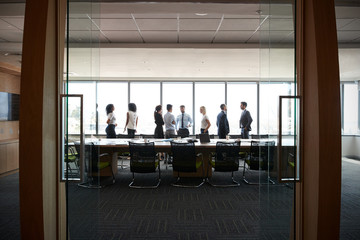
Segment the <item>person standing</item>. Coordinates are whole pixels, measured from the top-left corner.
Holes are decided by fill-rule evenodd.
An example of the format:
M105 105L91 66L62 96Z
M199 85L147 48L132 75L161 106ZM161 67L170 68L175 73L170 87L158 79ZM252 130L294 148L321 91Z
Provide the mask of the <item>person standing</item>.
M240 107L243 111L240 118L241 137L241 138L245 139L249 139L249 131L251 131L251 124L253 120L249 111L248 112L246 108L247 106L247 102L241 102L241 103Z
M113 104L108 104L106 107L107 119L106 123L108 124L105 130L106 132L107 138L116 138L116 136L115 127L117 126L116 122L116 118L114 112L115 108Z
M203 116L201 122L201 127L200 132L203 133L208 133L208 130L211 125L211 124L207 115L206 114L206 110L205 106L201 106L200 109L200 113L204 115Z
M156 127L154 133L154 138L159 138L163 139L164 138L164 134L163 129L164 121L162 115L162 107L161 105L157 105L155 109L154 116Z
M175 118L173 114L172 113L172 107L174 107L170 104L167 104L167 112L164 116L165 130L165 138L173 138L175 135Z
M135 104L133 103L129 103L128 105L128 109L126 123L124 128L124 132L125 132L127 128L128 136L130 138L134 138L135 136L137 126L138 122L138 117L136 113L136 111L137 109Z
M226 112L227 111L227 107L225 104L221 104L220 106L221 110L217 117L217 122L216 124L218 128L218 133L219 139L225 139L226 137L226 135L228 135L230 131L229 129L229 125Z
M183 137L181 138L188 137L189 137L189 132L188 128L191 127L192 121L192 120L189 114L185 113L185 107L186 106L182 105L180 107L181 114L177 116L176 123L176 127L178 130L178 136Z

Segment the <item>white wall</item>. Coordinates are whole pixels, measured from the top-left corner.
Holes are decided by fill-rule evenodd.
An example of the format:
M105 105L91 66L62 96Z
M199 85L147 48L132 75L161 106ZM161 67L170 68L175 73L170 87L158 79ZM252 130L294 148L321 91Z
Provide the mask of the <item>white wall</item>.
M360 136L342 136L342 156L347 156L351 155L352 156L356 156L360 157Z

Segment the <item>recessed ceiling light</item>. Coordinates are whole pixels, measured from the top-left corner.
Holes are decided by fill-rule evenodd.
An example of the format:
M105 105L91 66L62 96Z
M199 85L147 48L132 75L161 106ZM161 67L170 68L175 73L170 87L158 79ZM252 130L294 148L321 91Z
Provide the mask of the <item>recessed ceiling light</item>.
M207 13L195 13L195 15L200 16L207 16L209 14Z

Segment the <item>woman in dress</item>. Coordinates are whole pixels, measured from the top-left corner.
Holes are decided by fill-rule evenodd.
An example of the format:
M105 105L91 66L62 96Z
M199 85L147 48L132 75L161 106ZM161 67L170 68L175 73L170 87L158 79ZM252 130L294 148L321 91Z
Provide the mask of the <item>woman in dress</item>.
M162 107L161 105L157 105L155 109L154 116L156 127L154 133L154 138L164 138L164 134L163 129L164 121L162 115Z
M201 106L200 109L200 113L204 115L203 116L201 122L201 130L200 128L201 133L208 133L208 129L210 128L211 124L207 115L206 114L206 108L203 106Z
M135 136L137 126L138 122L138 117L136 113L136 111L137 109L135 104L133 103L129 103L128 106L128 110L127 114L126 123L124 128L124 132L125 132L127 128L128 136L130 138L134 138Z
M106 132L107 138L116 138L116 136L115 127L117 126L116 122L116 118L114 112L115 108L113 104L109 104L106 106L107 120L106 122L108 125L105 130Z

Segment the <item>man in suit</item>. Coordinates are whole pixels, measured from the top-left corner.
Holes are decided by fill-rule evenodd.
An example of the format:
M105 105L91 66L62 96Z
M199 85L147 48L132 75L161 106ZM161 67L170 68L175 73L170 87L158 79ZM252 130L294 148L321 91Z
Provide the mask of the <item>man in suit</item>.
M246 102L241 102L241 103L240 107L243 111L241 115L240 122L241 134L241 138L245 139L249 139L249 131L251 131L251 124L253 120L249 111L246 110L247 104Z
M219 139L224 139L227 137L225 136L229 134L229 125L226 112L227 111L227 107L225 104L221 104L220 106L221 110L217 117L217 121L216 124L218 128L218 133Z

